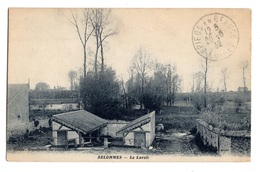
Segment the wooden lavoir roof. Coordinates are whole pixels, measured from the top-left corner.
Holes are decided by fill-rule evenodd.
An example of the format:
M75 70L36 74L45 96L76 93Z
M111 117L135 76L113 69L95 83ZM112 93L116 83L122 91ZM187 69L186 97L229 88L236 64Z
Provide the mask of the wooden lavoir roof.
M151 118L154 112L150 112L152 113L149 113L141 117L136 119L129 123L125 126L120 129L117 133L118 134L128 132L133 130L150 122L151 120Z
M102 127L107 125L108 121L105 120L91 113L84 110L78 110L80 111L75 111L71 112L63 113L57 115L53 115L52 120L73 130L77 131L82 132L85 134L90 133Z

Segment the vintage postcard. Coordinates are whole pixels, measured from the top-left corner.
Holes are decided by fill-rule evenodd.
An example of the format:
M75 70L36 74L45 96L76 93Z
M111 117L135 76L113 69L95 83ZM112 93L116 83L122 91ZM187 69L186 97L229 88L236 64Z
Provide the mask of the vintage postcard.
M251 9L130 9L30 8L10 8L8 12L8 64L6 148L8 161L57 161L134 162L202 162L206 161L219 162L246 162L251 160Z

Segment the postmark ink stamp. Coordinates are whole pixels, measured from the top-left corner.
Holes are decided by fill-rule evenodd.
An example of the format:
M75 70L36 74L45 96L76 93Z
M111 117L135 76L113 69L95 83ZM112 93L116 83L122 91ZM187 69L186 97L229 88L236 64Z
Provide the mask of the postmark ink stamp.
M192 39L193 45L198 54L203 57L212 60L219 60L224 59L230 56L235 50L236 49L239 42L239 32L237 27L233 20L227 16L222 14L216 13L211 13L213 14L208 14L200 18L194 26L193 28L192 35Z

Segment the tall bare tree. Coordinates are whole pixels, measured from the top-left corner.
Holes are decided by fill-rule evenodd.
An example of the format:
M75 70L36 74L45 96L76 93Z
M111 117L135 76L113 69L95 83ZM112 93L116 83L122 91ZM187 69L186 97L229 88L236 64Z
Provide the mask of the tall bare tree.
M179 76L176 71L177 70L176 66L174 66L170 64L163 65L163 64L158 63L157 62L156 67L154 74L154 80L157 81L163 91L160 91L164 94L166 94L162 96L165 97L165 101L167 104L167 106L170 105L174 104L175 99L176 95L176 91L177 93L180 89L181 80Z
M152 61L150 54L143 49L144 48L139 48L135 54L132 60L132 68L139 78L140 78L141 82L141 93L140 104L141 104L140 108L142 109L143 105L144 95L145 81L148 74L151 71L153 62Z
M99 51L100 49L101 65L101 71L104 72L104 59L105 61L104 52L104 44L105 40L109 37L117 34L118 32L117 26L113 25L110 19L111 17L111 9L93 9L91 10L91 14L92 14L90 19L91 21L92 27L94 30L94 35L96 43L95 59L94 63L95 73L97 74L98 57Z
M76 9L78 10L74 9L75 10L70 9L71 17L65 16L67 19L75 28L81 44L83 49L83 76L84 80L86 79L87 61L86 63L87 57L87 45L88 41L94 30L95 29L91 27L90 22L90 16L91 14L89 9L81 9L83 10Z
M126 110L128 108L127 95L125 85L125 81L124 83L123 77L122 79L119 83L121 90L122 100L123 106Z
M242 74L243 84L243 88L244 94L246 91L246 78L245 74L246 76L246 71L248 67L248 61L244 61L243 63L242 61Z
M193 84L194 90L194 92L203 92L201 91L205 89L202 87L203 80L204 78L204 76L203 72L200 71L193 74L193 82L194 86Z
M204 106L206 109L207 105L207 88L208 82L207 84L208 80L207 82L208 77L208 73L209 69L210 65L209 67L210 60L209 58L210 54L206 54L206 55L204 58L203 56L204 64L202 64L204 76Z
M200 111L204 108L205 104L204 86L204 72L200 71L193 74L193 92L191 102L192 102L194 107L198 110Z
M70 89L73 90L75 89L75 81L77 77L77 72L72 70L70 72L69 70L68 76L70 80L70 85L71 83Z
M227 92L227 78L228 80L227 68L223 68L221 71L221 80L223 83L224 91Z
M85 83L87 78L87 48L88 42L94 30L95 29L91 27L90 16L91 14L89 9L70 9L70 17L69 17L66 15L64 15L67 19L75 28L79 39L82 46L83 52L83 83ZM84 108L86 108L87 107L86 92L83 88L81 94L81 95L83 99Z
M167 82L167 89L168 99L171 107L172 103L173 105L175 100L176 94L176 92L180 91L181 83L181 79L179 75L177 74L176 70L177 70L176 66L171 66L173 65L168 64L167 80L166 84ZM168 102L167 103L168 105Z
M209 63L213 61L209 58L211 54L211 53L208 54L204 53L206 54L205 57L202 58L202 65L203 71L200 71L194 74L193 75L193 83L192 90L196 92L203 92L203 107L206 108L207 106L207 92L209 88L208 87L208 74L210 66ZM201 88L202 82L203 79L203 88Z

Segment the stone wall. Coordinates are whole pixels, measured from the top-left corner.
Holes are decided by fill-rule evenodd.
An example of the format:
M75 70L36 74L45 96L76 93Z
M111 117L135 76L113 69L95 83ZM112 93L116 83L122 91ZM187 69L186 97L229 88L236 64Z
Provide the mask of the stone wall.
M222 155L227 155L231 154L231 146L232 144L231 139L230 137L226 137L221 135L219 137L219 146L218 153Z
M214 149L219 150L219 130L218 130L214 128L210 125L209 125L205 122L201 120L197 120L197 131L200 135L201 139L202 140L204 145L207 146L212 146Z
M249 155L251 154L251 138L249 137L232 137L231 140L232 144L231 146L232 154L236 154Z
M217 128L213 128L212 126L207 124L205 121L198 119L197 122L197 133L199 133L200 137L200 138L205 146L210 146L217 150L218 153L222 155L229 154L231 154L250 155L251 149L251 139L250 132L245 130L239 131L224 131Z

